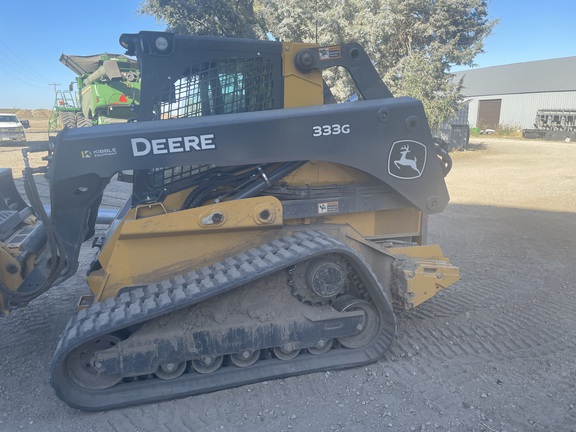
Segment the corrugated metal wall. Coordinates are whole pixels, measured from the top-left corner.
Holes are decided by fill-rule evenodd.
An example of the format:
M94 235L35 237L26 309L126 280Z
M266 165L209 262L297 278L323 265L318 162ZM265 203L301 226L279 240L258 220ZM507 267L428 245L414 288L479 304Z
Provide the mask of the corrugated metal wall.
M479 100L485 100L502 99L500 118L500 125L508 127L517 127L521 129L533 128L534 120L539 109L569 109L576 110L576 91L570 92L536 93L511 95L499 95L485 96L470 98L468 118L470 127L477 127L478 110Z

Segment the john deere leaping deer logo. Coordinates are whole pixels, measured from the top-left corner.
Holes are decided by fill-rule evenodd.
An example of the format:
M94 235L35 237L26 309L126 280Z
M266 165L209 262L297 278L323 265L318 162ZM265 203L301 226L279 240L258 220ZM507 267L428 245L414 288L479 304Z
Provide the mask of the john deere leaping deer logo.
M415 179L421 176L425 166L427 153L425 145L416 141L406 140L394 142L391 148L388 163L388 171L391 176L402 179Z

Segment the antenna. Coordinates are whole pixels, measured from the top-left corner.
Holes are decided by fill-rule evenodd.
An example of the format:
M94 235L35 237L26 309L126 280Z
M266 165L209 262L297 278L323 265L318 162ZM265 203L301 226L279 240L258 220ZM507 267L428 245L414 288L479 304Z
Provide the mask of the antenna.
M316 8L315 21L315 43L318 44L318 0L316 0L315 3Z

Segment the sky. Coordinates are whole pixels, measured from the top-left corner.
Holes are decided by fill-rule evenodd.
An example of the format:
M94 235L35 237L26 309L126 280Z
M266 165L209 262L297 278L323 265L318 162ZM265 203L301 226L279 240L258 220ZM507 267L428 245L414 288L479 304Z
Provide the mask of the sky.
M60 0L0 0L0 108L49 109L54 105L54 84L58 84L58 89L65 90L74 79L75 74L58 61L62 53L70 55L90 55L104 53L122 54L123 50L117 41L122 33L136 33L142 30L162 31L166 27L153 17L140 15L137 10L142 0L100 0L96 1ZM477 56L474 62L479 68L514 63L574 56L576 52L573 43L573 28L576 15L576 1L572 0L491 0L489 6L490 18L499 20L492 33L485 41L484 53ZM459 67L452 71L467 69Z

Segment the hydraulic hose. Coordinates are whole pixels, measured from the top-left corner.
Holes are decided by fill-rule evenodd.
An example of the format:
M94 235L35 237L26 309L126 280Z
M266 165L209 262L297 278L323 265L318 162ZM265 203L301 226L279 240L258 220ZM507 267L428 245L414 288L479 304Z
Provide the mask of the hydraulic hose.
M452 160L448 152L450 145L440 138L434 136L433 140L436 150L437 154L441 160L443 173L445 178L451 170L452 166Z

